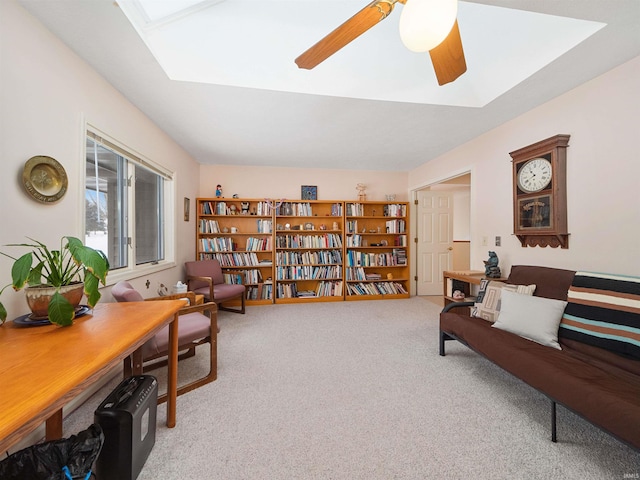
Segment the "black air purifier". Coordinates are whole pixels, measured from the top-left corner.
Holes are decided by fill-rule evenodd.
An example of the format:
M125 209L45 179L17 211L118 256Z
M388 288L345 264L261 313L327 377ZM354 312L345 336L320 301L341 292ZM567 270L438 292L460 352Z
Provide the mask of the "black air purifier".
M135 480L138 476L155 443L157 402L158 391L156 378L148 375L140 375L126 379L99 405L94 414L95 422L102 427L105 439L102 450L96 462L95 472L98 480Z

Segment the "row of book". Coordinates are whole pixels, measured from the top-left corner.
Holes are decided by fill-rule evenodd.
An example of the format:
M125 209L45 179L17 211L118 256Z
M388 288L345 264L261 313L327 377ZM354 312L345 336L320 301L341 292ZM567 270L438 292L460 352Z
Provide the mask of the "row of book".
M347 283L347 291L348 295L370 295L407 294L408 292L401 283L388 281L390 282L360 283Z
M273 221L268 219L257 219L257 232L260 233L272 233L273 229Z
M306 251L302 252L294 251L282 251L276 253L276 265L313 265L324 264L324 265L333 264L342 265L342 254L341 250L323 250L321 251Z
M343 282L339 280L337 281L322 281L318 283L315 290L298 291L297 287L295 283L280 283L276 285L277 298L311 298L316 297L339 296L343 296Z
M313 213L311 204L307 202L282 202L276 209L276 215L281 216L313 216Z
M200 244L201 250L205 252L231 252L236 250L235 245L231 237L217 237L215 238L200 238Z
M245 250L250 251L272 251L273 247L272 237L266 237L260 238L252 237L248 237L246 241L246 245Z
M199 233L220 233L221 231L217 220L200 219L199 224Z
M406 254L403 249L394 250L393 252L381 253L370 253L351 250L347 250L346 263L346 267L358 267L381 266L406 266ZM404 253L404 256L398 255L398 253Z
M350 267L346 269L346 277L347 281L379 281L382 279L382 275L378 273L369 272L365 272L364 268L360 267Z
M383 205L382 216L376 210L377 205L367 205L365 209L365 204L357 203L346 203L346 216L374 216L397 217L405 217L407 212L405 204L387 204Z
M250 285L246 287L246 300L273 300L273 284L269 283L265 283L260 285Z
M276 266L276 279L281 280L300 280L323 279L337 279L341 278L341 266L337 265L316 266L304 265L300 265L296 266Z
M394 220L390 220L386 221L386 233L404 233L406 230L406 221L402 219L396 219Z
M270 261L264 264L259 261L256 253L250 252L234 252L230 253L200 253L200 260L211 259L218 260L222 267L236 267L257 266L261 265L268 266L273 265Z
M222 233L219 224L217 220L205 219L200 219L199 224L199 233L204 234L209 234ZM268 219L256 219L256 229L255 233L272 233L273 229L273 221Z
M201 213L207 215L227 215L250 214L246 209L247 214L242 212L242 203L247 203L251 206L251 202L240 202L240 207L237 202L217 201L205 201L200 203ZM268 202L264 201L265 202L254 202L253 209L250 213L261 216L271 216L271 208Z
M404 204L388 204L383 207L383 215L389 217L405 217L407 213L407 206Z
M276 239L276 248L342 248L342 240L340 235L331 233L328 233L323 235L302 235L298 234L294 235L289 234L285 235L278 235Z
M322 281L324 282L319 282L316 288L316 297L339 296L343 295L343 281Z
M253 285L262 283L262 275L260 270L256 269L250 269L242 272L228 273L223 273L224 283L229 284L236 284Z

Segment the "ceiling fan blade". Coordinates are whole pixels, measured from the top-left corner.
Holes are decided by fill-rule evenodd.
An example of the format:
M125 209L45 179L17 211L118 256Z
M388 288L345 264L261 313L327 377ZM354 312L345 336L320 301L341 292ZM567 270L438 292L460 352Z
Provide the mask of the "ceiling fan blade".
M388 16L392 11L394 6L399 0L375 0L369 4L310 48L299 56L295 61L299 68L308 69L312 69L372 27Z
M456 20L450 32L443 42L436 47L429 51L439 85L443 85L452 82L466 72L467 68L457 20Z

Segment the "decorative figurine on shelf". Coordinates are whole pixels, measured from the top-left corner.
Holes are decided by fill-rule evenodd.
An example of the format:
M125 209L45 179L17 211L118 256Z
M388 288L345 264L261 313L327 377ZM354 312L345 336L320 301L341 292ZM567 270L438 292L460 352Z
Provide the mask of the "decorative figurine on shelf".
M232 197L233 198L235 199L239 198L239 195L236 193L237 194L233 194Z
M241 214L244 215L248 215L249 213L250 202L241 202Z
M216 188L215 196L218 198L222 197L222 187L219 183Z
M357 183L356 188L358 192L358 201L365 201L367 200L367 196L365 191L367 187L366 186L366 185L362 183Z
M457 290L453 292L452 297L455 300L460 301L464 301L465 297L465 295L462 291L458 290Z
M501 274L500 268L498 266L499 260L497 254L493 251L488 251L489 259L486 261L484 261L485 267L485 276L489 278L500 278Z
M238 214L236 205L234 205L232 204L229 208L229 214L232 215L236 215Z

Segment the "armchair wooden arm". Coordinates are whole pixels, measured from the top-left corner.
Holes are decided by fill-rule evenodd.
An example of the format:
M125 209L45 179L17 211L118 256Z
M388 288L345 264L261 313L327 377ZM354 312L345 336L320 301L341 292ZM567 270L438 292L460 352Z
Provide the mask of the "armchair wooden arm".
M214 294L213 281L212 277L202 276L187 275L187 282L188 286L190 281L199 281L206 282L208 285L209 293L209 299L210 301L214 301ZM186 292L189 293L191 292Z

